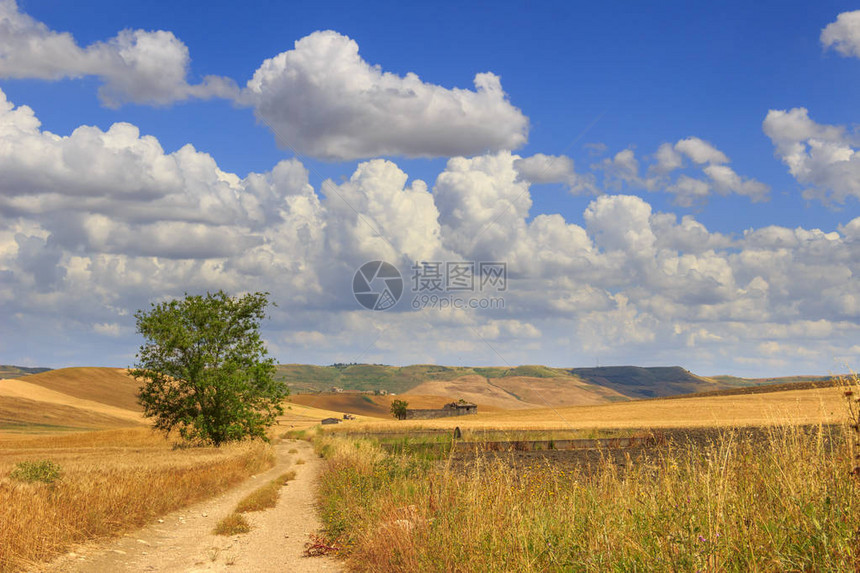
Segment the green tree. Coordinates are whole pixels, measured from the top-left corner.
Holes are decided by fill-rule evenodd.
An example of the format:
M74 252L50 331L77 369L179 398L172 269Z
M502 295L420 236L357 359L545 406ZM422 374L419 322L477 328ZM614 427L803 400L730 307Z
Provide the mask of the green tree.
M266 438L265 431L283 411L281 403L288 393L286 385L273 379L275 367L259 334L260 322L265 316L269 293L255 293L235 298L220 291L156 304L147 312L136 312L137 330L146 340L137 353L137 363L130 374L142 382L138 397L146 417L154 418L154 428L169 434L174 429L185 439L216 444L251 437Z
M398 419L402 420L406 418L408 403L403 400L396 399L391 403L390 410L391 414Z

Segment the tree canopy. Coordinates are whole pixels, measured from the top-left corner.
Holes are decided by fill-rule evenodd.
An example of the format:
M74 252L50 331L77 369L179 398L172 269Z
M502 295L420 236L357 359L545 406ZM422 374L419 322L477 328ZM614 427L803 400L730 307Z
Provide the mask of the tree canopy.
M407 414L408 402L399 399L395 399L391 404L390 409L391 414L397 419L401 420L405 419Z
M138 397L146 416L154 419L154 427L166 433L177 430L184 439L216 444L251 437L266 438L265 431L283 411L281 403L288 393L286 385L274 380L275 360L270 357L258 330L268 304L268 293L255 293L237 297L219 291L202 295L187 295L183 298L153 305L149 311L140 310L135 314L138 332L147 340L139 349L136 366L130 374L142 382Z

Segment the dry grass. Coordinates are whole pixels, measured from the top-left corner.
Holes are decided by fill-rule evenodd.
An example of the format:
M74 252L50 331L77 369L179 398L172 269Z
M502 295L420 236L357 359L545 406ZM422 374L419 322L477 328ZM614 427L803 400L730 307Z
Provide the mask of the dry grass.
M481 460L467 473L412 455L389 455L371 443L323 435L317 445L329 460L321 481L321 508L328 536L345 546L350 568L359 571L732 571L860 571L860 480L850 479L851 460L845 449L846 434L823 425L811 433L787 425L772 426L765 441L746 441L732 429L724 429L712 444L668 447L647 459L620 467L610 461L588 471L540 465L526 468ZM832 398L846 419L843 392L831 389Z
M46 560L69 549L74 544L95 537L109 535L141 526L157 516L219 493L252 474L272 465L273 455L269 447L258 442L232 444L218 448L173 448L172 443L144 428L27 438L4 436L0 439L0 571L17 571L27 564ZM8 476L19 462L47 460L61 467L62 477L51 484L21 482Z
M239 501L234 511L237 513L241 513L259 511L275 507L279 498L279 490L282 484L275 480L255 490L244 498Z
M233 512L219 522L213 532L217 535L230 535L250 532L251 526L241 514L248 512L262 511L276 506L278 501L280 488L296 478L296 471L290 471L284 473L240 500Z
M249 532L251 528L245 517L240 514L235 512L219 521L213 531L214 534L219 535L232 535L245 533Z
M860 376L855 374L850 377L840 378L844 389L843 395L846 401L848 416L847 424L848 454L851 465L851 474L860 481Z

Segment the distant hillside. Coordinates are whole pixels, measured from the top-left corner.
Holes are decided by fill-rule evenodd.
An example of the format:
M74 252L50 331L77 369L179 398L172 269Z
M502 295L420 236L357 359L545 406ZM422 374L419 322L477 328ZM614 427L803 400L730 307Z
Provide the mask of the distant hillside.
M701 397L746 395L788 391L795 390L805 390L827 388L841 386L843 383L839 377L795 376L780 378L747 379L721 376L714 379L732 378L736 381L742 381L734 387L685 395L679 395L667 397L674 399Z
M0 379L7 379L16 378L32 374L36 374L46 372L52 370L49 368L29 367L25 367L9 365L0 365Z
M473 369L432 365L416 365L404 367L397 367L382 365L359 364L322 366L289 364L277 366L276 379L285 381L295 393L320 392L327 391L334 387L346 390L368 391L383 390L396 393L402 393L428 380L446 380L469 374L474 374Z
M435 395L462 398L506 408L540 407L570 405L589 405L633 399L650 398L715 390L737 386L731 383L722 384L710 379L697 376L680 367L664 367L648 368L629 366L563 369L536 365L523 365L512 368L500 367L454 367L434 365L416 365L404 367L361 364L315 366L291 364L279 366L276 377L287 382L294 393L328 392L333 390L373 392L378 391L401 394Z
M49 433L139 426L148 423L144 418L136 396L140 383L129 376L126 369L76 367L58 369L20 377L0 380L0 441L5 434ZM302 427L339 412L312 408L292 403L278 422L291 427ZM388 404L380 401L375 410L387 412ZM352 394L357 398L368 397L360 394Z
M763 385L786 384L792 384L816 382L827 382L837 378L833 376L801 376L803 375L781 377L759 378L743 378L726 375L712 376L710 378L722 385L727 387L740 388L750 387Z
M712 379L697 376L685 369L677 366L669 367L608 366L610 367L574 368L567 371L572 374L590 383L609 388L631 398L647 398L662 397L721 389L725 387Z

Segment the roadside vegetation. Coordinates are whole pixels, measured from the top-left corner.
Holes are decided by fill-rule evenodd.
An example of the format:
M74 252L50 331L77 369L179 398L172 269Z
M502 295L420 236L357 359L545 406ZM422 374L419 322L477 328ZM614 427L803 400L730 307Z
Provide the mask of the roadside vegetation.
M58 436L24 437L3 437L0 441L0 572L19 571L31 564L47 560L67 550L74 544L100 536L113 535L139 527L158 516L222 492L247 477L271 466L274 459L271 447L259 441L234 443L213 447L175 448L172 443L148 429L137 428Z
M320 488L322 514L329 543L340 546L352 570L371 571L849 571L860 569L860 480L852 475L854 429L847 425L814 427L774 426L753 441L736 430L713 430L711 440L666 445L637 460L622 461L608 455L594 466L523 464L478 455L469 466L455 466L444 452L434 458L428 448L385 448L372 441L323 434L317 440L317 450L329 461Z
M219 521L212 533L219 535L231 535L250 532L251 527L242 514L248 512L263 511L276 506L280 496L280 488L296 478L296 472L292 470L282 474L268 483L255 490L239 501L233 512Z

